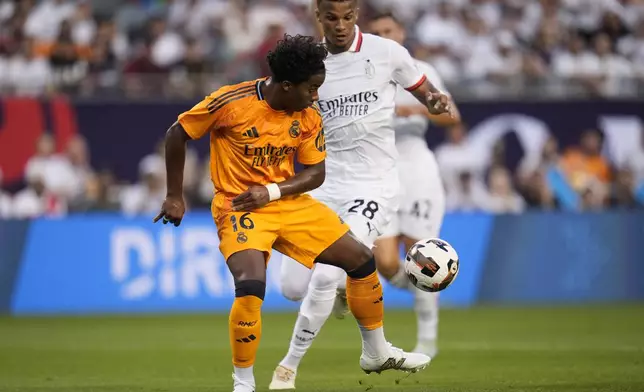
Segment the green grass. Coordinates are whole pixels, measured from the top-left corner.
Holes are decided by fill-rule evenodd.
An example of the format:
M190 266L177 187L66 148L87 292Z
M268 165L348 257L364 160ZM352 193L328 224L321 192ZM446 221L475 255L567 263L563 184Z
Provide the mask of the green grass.
M354 320L329 321L301 366L297 382L298 391L358 391L453 392L466 391L593 392L644 391L644 305L591 307L515 309L482 307L469 310L445 310L441 313L440 354L427 370L396 382L405 375L395 373L366 376L358 367L360 341ZM0 318L0 391L98 391L215 392L232 390L226 315L185 316L66 318ZM265 314L263 335L256 367L258 391L266 391L272 370L286 350L295 314ZM387 312L386 333L390 340L405 349L414 345L415 323L412 312Z

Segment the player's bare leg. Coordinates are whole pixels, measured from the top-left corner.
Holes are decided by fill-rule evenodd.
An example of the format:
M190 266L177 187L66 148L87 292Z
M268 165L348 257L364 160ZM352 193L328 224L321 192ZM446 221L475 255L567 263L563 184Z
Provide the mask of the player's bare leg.
M317 258L317 262L339 267L346 272L347 296L349 308L359 324L362 337L362 354L360 360L360 366L367 373L375 372L379 373L386 370L392 369L415 372L427 366L431 359L427 356L422 354L406 353L399 349L391 346L385 339L383 325L384 309L382 289L376 270L376 263L372 252L365 246L354 238L352 234L348 233L333 244ZM297 369L289 368L290 363L287 359L293 350L298 348L299 343L303 343L297 338L300 332L296 326L287 357L280 364L274 373L269 389L295 389L295 377ZM311 336L308 342L309 348L318 331L309 331ZM307 297L315 296L310 287Z
M233 376L234 384L234 392L255 392L255 382L253 368L261 336L261 307L264 299L266 283L265 254L261 251L249 249L235 253L228 258L227 264L234 278L235 284L235 299L229 317L229 334L233 357L234 372Z
M377 240L374 252L378 261L377 267L380 274L394 286L412 291L415 297L414 309L417 317L417 341L416 346L413 351L423 353L431 357L435 356L437 352L438 316L439 311L438 298L438 293L431 293L420 290L413 286L405 274L402 261L400 259L400 244L402 244L406 252L419 240L403 235L399 237L391 237L381 238Z

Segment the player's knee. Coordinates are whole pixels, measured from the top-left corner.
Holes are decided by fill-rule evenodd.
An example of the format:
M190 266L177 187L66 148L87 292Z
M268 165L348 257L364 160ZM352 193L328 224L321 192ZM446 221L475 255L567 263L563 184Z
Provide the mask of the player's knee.
M350 271L347 271L347 275L351 278L356 279L362 279L367 277L371 275L376 272L376 262L372 252L371 254L370 249L368 255L365 255L366 259L361 263L359 267Z
M290 279L286 280L282 280L281 284L282 290L282 295L289 300L294 301L298 301L302 300L305 296L307 291L308 285L298 280L294 279Z
M266 286L265 281L256 280L244 280L235 282L235 296L237 297L254 296L264 301Z
M339 269L334 269L332 270L328 270L323 273L314 273L312 280L312 290L324 291L331 290L335 291L338 286L340 281L345 274Z
M385 256L376 255L376 266L379 273L385 278L389 280L391 278L397 273L401 265L400 258L393 258Z

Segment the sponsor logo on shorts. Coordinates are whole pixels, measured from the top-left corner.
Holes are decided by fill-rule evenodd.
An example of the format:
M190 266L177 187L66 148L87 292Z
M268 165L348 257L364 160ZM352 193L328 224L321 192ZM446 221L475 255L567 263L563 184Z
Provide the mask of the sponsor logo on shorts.
M243 232L239 232L237 236L237 242L241 244L246 243L248 239L247 235Z

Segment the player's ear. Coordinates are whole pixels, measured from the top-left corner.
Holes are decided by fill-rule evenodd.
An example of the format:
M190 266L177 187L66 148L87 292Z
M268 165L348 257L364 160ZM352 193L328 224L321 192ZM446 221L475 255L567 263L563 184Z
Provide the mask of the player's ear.
M282 82L281 83L282 87L285 92L287 92L291 90L294 86L293 85L290 81L284 81Z

